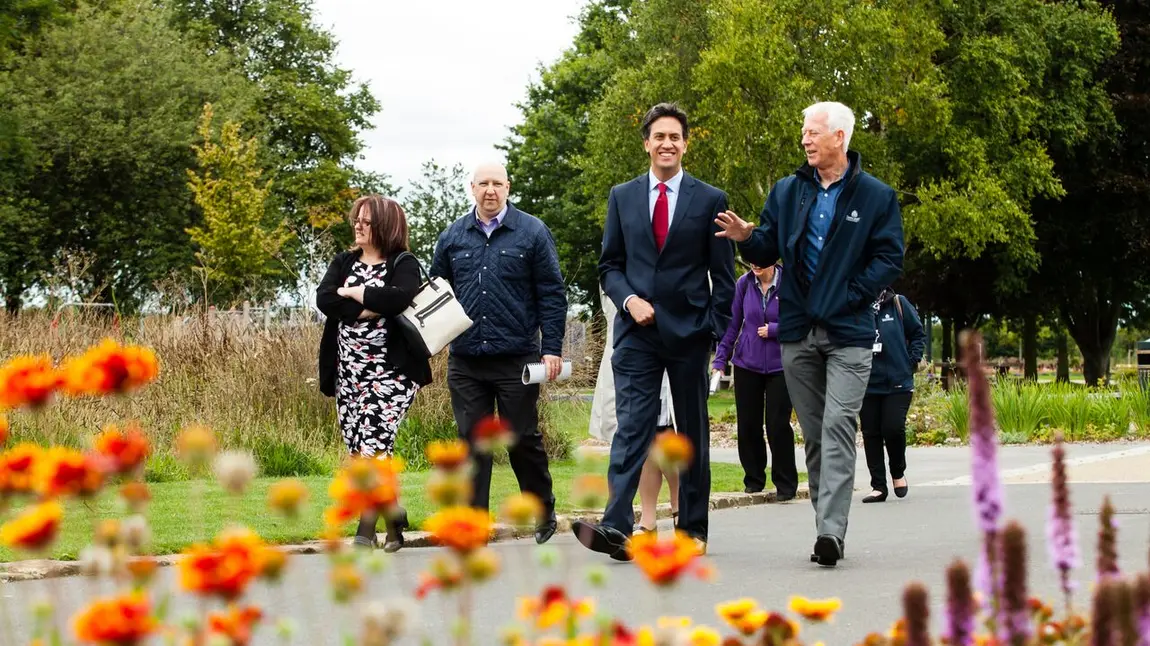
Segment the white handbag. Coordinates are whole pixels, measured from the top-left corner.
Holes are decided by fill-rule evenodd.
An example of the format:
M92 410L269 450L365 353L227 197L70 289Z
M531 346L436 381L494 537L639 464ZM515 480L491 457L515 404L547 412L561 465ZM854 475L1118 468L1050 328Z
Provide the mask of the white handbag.
M450 285L444 278L430 277L418 259L408 252L403 252L396 258L396 265L405 256L411 255L419 265L422 274L426 280L421 286L411 305L395 318L406 340L413 351L421 352L430 357L438 353L471 326L473 322L467 315L463 307L456 298Z

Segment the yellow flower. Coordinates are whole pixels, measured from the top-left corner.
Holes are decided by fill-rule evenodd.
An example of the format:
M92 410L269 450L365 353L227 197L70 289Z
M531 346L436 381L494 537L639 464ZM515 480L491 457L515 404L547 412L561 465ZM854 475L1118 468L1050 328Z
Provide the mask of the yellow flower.
M789 609L808 621L815 622L829 621L837 611L841 610L842 604L841 599L835 598L821 599L815 600L796 595L791 597L789 601Z
M584 474L576 477L572 485L573 495L573 501L576 506L583 509L597 509L602 508L608 497L609 491L606 477L600 474Z
M499 555L489 548L482 548L467 555L465 559L464 565L468 574L473 581L480 582L485 581L493 577L498 573L500 565Z
M295 517L299 514L300 508L308 496L308 490L302 482L296 479L287 479L274 483L268 490L268 504L272 509L290 517Z
M428 445L426 452L429 462L437 468L448 471L456 470L468 463L469 451L467 444L459 440L454 440L449 442L435 441Z
M690 440L684 435L673 432L664 432L657 437L652 448L652 456L658 465L665 471L678 472L687 468L693 458L694 450Z
M212 431L203 425L190 425L181 431L176 441L177 455L183 460L196 467L200 467L209 463L216 450L216 440Z
M437 505L446 507L455 506L467 506L472 496L472 479L464 470L456 470L437 470L432 473L427 482L426 489L428 498Z
M698 626L691 630L688 638L690 646L719 646L722 642L722 638L719 632L711 628L704 626Z
M518 602L520 619L524 621L534 619L536 628L540 630L545 630L564 623L571 619L576 620L594 615L594 602L590 599L575 600L568 597L564 588L557 586L547 586L539 597L520 598Z
M519 527L533 527L538 524L543 512L543 506L537 497L529 493L521 493L513 495L506 499L502 508L502 515L505 521L512 525Z
M759 609L755 600L748 598L744 598L715 606L717 614L733 628L744 635L749 636L759 631L765 624L769 616L769 612Z
M53 542L57 535L64 509L57 501L49 501L29 508L20 515L0 527L0 545L27 550L41 550Z

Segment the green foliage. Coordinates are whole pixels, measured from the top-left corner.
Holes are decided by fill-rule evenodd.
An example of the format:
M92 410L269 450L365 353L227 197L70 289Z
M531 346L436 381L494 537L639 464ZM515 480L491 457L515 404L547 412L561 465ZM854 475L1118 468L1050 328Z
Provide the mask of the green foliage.
M271 294L271 279L281 273L274 260L290 235L284 228L282 222L267 226L266 202L271 182L260 179L263 172L258 163L258 145L255 139L241 139L239 123L226 121L220 131L218 144L213 140L213 108L209 103L204 109L199 131L203 143L195 146L199 171L188 170L189 184L196 204L203 213L203 225L189 228L187 232L198 249L196 271L201 274L207 300L229 306L244 297L265 298Z
M403 201L408 220L411 251L430 269L436 243L440 234L453 222L464 215L471 206L464 189L469 177L462 165L458 164L449 169L432 160L422 164L422 178L413 182Z
M224 53L209 55L190 45L170 25L169 13L148 3L128 8L110 2L105 9L84 5L67 24L48 28L16 63L4 82L4 103L14 127L13 136L27 155L26 172L9 175L7 185L0 187L0 204L6 204L3 221L29 219L22 227L0 227L0 251L5 252L3 284L9 305L19 303L24 289L43 272L43 265L22 271L7 253L33 241L35 253L16 254L15 258L51 259L59 249L78 249L96 257L83 286L83 296L116 301L127 308L139 304L153 281L192 261L185 228L192 224L193 210L182 170L192 165L196 125L203 105L211 101L225 117L244 116L252 105L249 81L234 72L231 58Z

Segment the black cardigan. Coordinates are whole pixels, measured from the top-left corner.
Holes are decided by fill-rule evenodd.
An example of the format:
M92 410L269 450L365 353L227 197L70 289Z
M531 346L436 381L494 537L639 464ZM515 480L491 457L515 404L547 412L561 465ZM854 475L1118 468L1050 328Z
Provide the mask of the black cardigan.
M380 287L365 287L362 305L353 299L339 296L337 290L342 287L354 264L363 253L359 249L340 253L335 257L317 288L316 301L318 309L327 316L319 350L319 382L321 393L334 398L338 356L338 326L341 321L349 324L357 322L361 312L366 309L379 314L386 319L387 337L387 362L421 386L431 383L432 375L429 360L410 349L394 318L410 306L422 282L418 261L409 254L396 265L395 258L402 252L397 252L387 259L389 269L387 285Z

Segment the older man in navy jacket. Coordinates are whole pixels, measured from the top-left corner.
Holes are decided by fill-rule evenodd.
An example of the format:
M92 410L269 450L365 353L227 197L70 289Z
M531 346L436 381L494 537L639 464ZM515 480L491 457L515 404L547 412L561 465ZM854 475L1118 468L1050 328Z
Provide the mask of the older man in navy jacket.
M448 227L438 238L431 273L447 279L474 325L451 343L447 380L458 431L474 447L475 424L498 409L500 418L509 423L517 441L509 448L509 460L523 491L535 495L545 507L545 515L534 536L542 544L554 535L556 528L552 482L538 422L539 384L522 384L523 365L540 361L546 364L548 380L559 376L566 321L567 302L554 239L543 221L517 209L507 201L510 187L505 168L498 164L482 164L475 170L471 186L477 206ZM488 508L492 466L491 454L475 452L476 468L472 506Z
M584 546L618 560L630 560L627 543L633 527L633 503L642 467L655 434L663 372L667 371L678 430L694 444L694 459L681 478L678 527L692 537L699 552L706 552L710 485L708 418L706 404L706 379L710 345L724 333L731 314L734 278L733 248L728 241L715 238L714 217L727 209L727 194L683 172L681 161L689 138L687 115L674 104L660 103L645 114L641 132L651 164L649 172L611 189L599 266L602 287L618 308L612 364L616 387L617 432L613 438L608 473L610 496L601 524L575 522L572 529Z
M718 216L719 236L737 241L744 258L762 267L782 258L785 266L780 293L779 339L782 345L785 379L804 435L811 501L816 511L817 536L811 560L829 568L842 558L855 472L857 418L867 386L876 334L872 304L881 291L901 276L904 248L900 210L895 190L862 170L859 154L847 151L855 121L852 111L841 103L817 103L805 109L802 142L808 161L793 174L778 181L770 191L757 228L729 211Z

